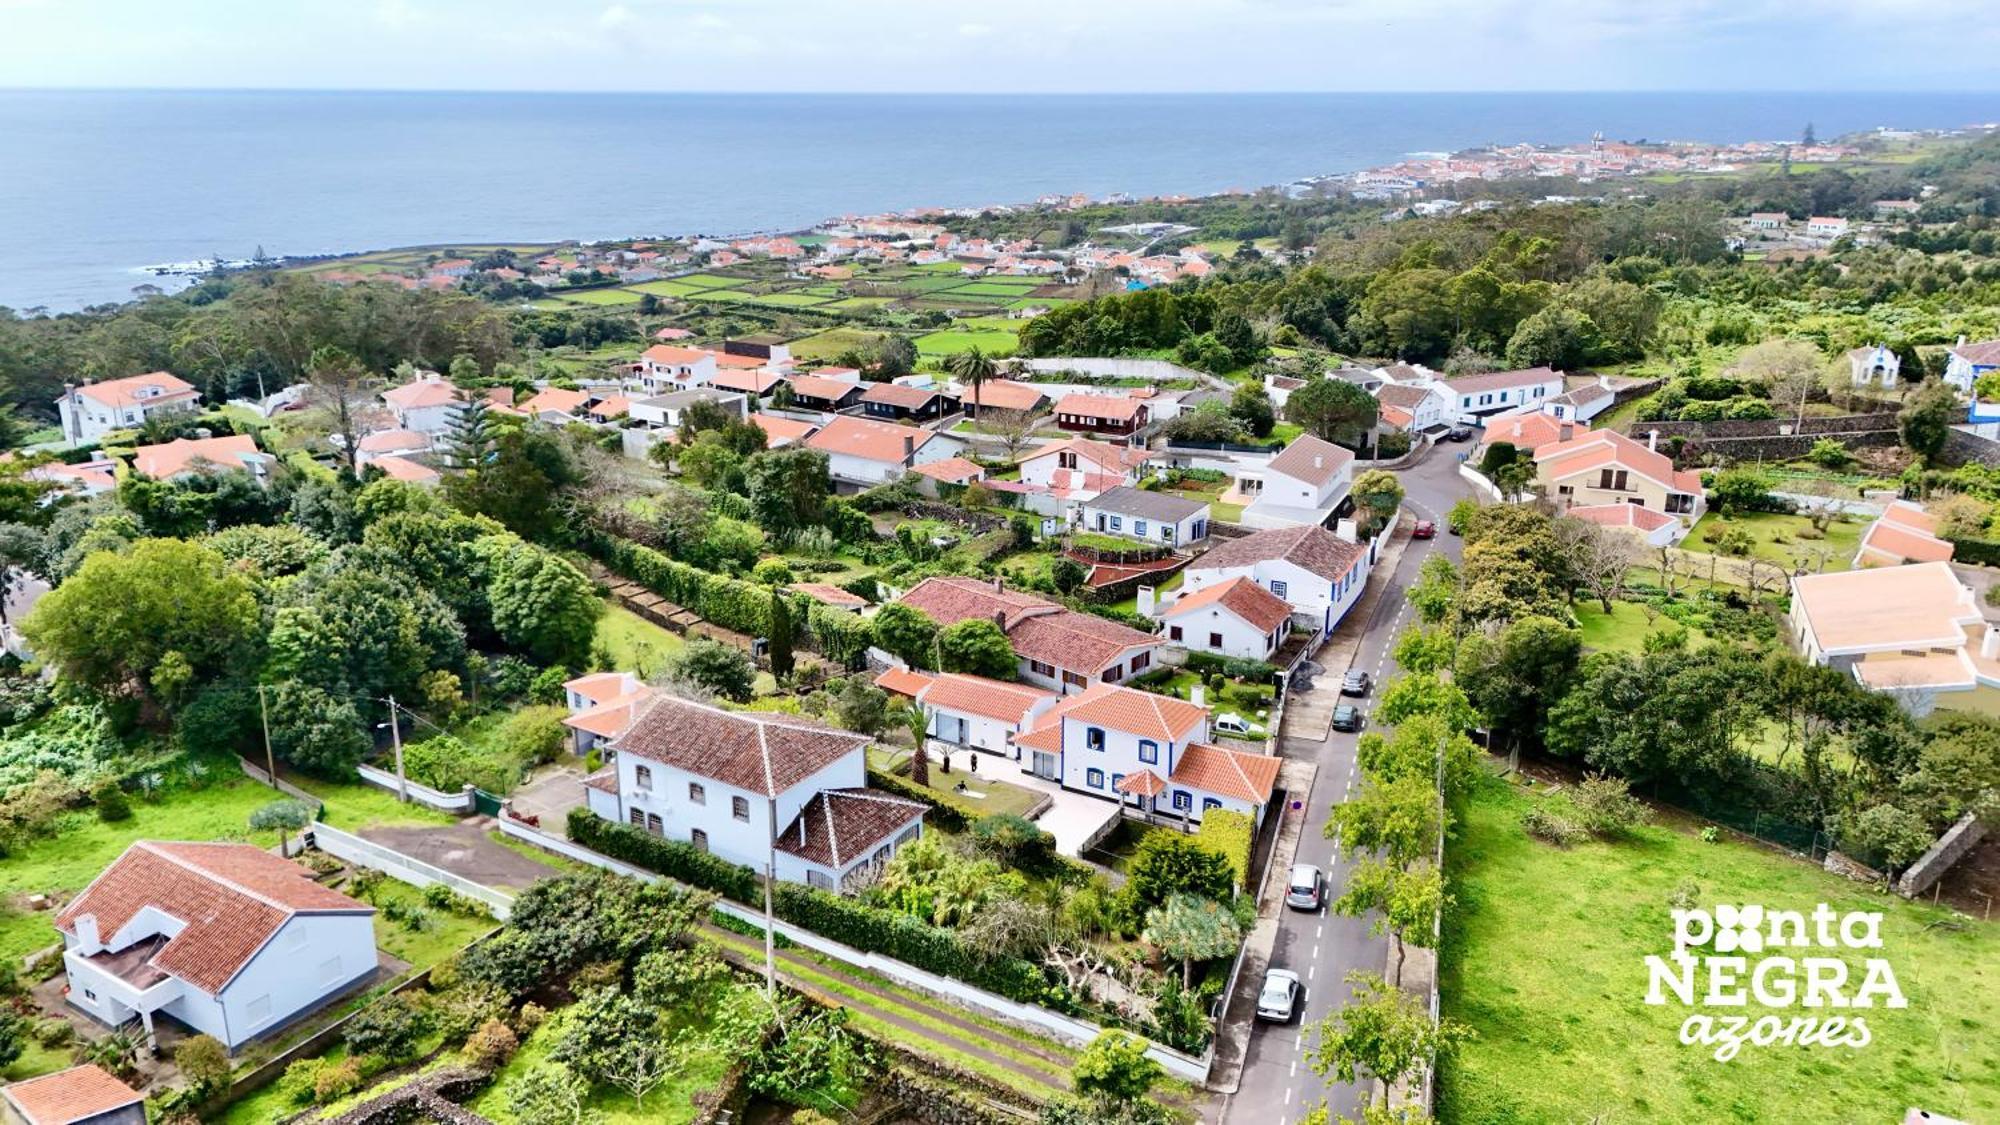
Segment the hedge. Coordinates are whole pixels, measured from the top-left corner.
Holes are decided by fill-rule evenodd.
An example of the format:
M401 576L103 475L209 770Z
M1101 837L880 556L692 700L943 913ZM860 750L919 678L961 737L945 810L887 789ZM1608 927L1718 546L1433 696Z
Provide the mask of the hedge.
M1950 538L1954 548L1953 557L1956 562L1974 565L1993 566L2000 565L2000 541L1965 538Z
M804 636L814 648L831 661L852 669L858 666L868 647L874 643L872 622L855 612L839 609L814 601L806 609Z
M779 882L772 893L775 916L860 950L882 954L925 970L972 984L1015 1000L1067 1012L1078 1010L1075 998L1066 988L1051 982L1039 966L1018 957L988 957L964 944L957 934L902 913L878 908L799 884ZM572 809L568 822L569 839L604 854L748 905L760 900L760 884L754 872L686 844L656 837L631 826L603 819L585 808Z
M754 637L766 636L769 623L769 588L756 583L714 574L671 558L655 550L626 540L601 534L584 535L584 547L612 570L628 577L719 626Z
M896 775L872 769L867 772L868 785L898 796L925 804L931 809L926 818L942 830L954 833L966 831L974 818L962 809L940 802L936 796Z
M746 903L757 901L762 895L757 877L751 868L736 865L686 843L656 837L636 827L600 817L583 806L571 809L568 819L568 837L573 841L610 857Z
M1206 811L1197 834L1197 843L1228 858L1234 871L1238 888L1247 888L1252 846L1252 821L1248 814L1219 808Z

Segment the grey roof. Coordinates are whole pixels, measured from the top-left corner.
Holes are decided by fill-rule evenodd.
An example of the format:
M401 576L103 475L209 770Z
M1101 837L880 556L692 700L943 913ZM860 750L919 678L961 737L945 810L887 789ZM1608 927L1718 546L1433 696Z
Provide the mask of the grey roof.
M741 393L717 390L705 387L693 387L638 400L641 404L664 409L682 408L700 401L728 402L745 398Z
M1175 524L1208 508L1206 504L1170 494L1121 485L1106 491L1084 505L1087 508Z

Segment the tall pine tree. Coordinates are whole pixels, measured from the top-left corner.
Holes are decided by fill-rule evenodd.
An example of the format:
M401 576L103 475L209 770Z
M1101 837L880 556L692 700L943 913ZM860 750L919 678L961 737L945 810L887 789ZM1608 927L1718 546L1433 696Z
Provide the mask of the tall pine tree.
M447 426L446 456L451 467L462 470L475 468L486 463L493 453L493 439L490 430L489 403L482 392L464 392L467 396L460 409L451 418Z

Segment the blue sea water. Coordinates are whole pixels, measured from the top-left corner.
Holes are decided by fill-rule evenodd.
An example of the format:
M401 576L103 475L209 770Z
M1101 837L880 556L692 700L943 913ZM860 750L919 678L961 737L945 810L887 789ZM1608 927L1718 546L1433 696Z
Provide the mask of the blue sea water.
M1264 185L1391 162L1406 154L1495 143L1584 141L1599 130L1611 139L1790 140L1810 121L1822 137L1873 127L1950 127L2000 119L2000 94L1395 94L967 96L0 91L0 305L58 311L128 298L147 264L253 253L315 254L429 243L594 238L795 228L832 215L932 204L953 206L1025 201L1047 192L1192 193Z

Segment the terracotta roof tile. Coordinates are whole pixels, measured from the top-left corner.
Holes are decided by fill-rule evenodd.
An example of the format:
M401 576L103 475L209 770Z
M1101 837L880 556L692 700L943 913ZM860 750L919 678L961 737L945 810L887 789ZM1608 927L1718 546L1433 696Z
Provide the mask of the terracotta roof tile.
M28 1079L5 1087L0 1093L20 1112L30 1125L70 1125L143 1102L141 1095L95 1064L87 1064Z
M1179 598L1161 614L1163 619L1172 619L1205 607L1220 607L1267 635L1291 616L1292 608L1284 599L1277 597L1248 577L1238 576Z
M1124 422L1134 421L1145 407L1145 403L1139 399L1126 396L1112 396L1078 393L1071 393L1056 402L1052 412L1058 415L1070 415Z
M904 463L937 435L922 428L868 420L848 415L835 417L804 442L808 447L832 454L838 453L870 461L886 463Z
M382 392L381 397L391 405L404 410L444 405L458 400L459 394L455 385L440 377L429 376L419 378L410 383Z
M112 408L120 408L170 402L197 396L194 387L171 373L160 371L77 386L77 393Z
M750 415L750 422L764 431L768 441L794 443L802 441L821 428L815 423L760 412Z
M893 383L876 383L870 385L860 400L866 403L879 403L907 410L919 410L928 406L933 400L948 396L941 390L934 388L922 388Z
M252 436L246 434L196 439L176 439L167 443L136 447L132 466L139 473L161 481L202 468L221 470L243 470L248 468L245 458L258 456L260 452Z
M947 459L914 466L913 472L948 483L962 483L983 478L986 471L983 467L963 457L955 457Z
M1528 369L1463 376L1445 379L1445 385L1454 393L1478 392L1525 387L1551 382L1561 383L1563 374L1545 366Z
M773 797L869 742L865 735L834 730L795 716L727 711L674 698L656 697L630 728L613 742L613 748L742 789Z
M1032 708L1044 702L1058 698L1054 693L1030 686L961 673L943 673L934 677L916 698L925 705L1017 723L1023 722Z
M824 604L838 608L849 609L860 609L870 604L866 599L840 587L829 583L809 582L794 582L788 588Z
M932 683L932 676L904 667L890 667L877 676L874 682L877 686L890 693L914 699Z
M1656 510L1629 503L1609 503L1571 507L1562 513L1566 516L1604 526L1630 527L1650 532L1675 523L1674 518Z
M1243 752L1196 742L1188 746L1178 756L1171 779L1175 782L1222 796L1237 798L1255 804L1264 804L1271 799L1281 762L1277 757Z
M1267 464L1270 470L1307 482L1317 487L1322 486L1333 479L1355 459L1352 452L1312 435L1300 435Z
M1347 541L1317 525L1261 530L1240 538L1224 542L1190 564L1189 570L1203 571L1252 566L1259 562L1282 560L1290 562L1329 581L1335 581L1350 571L1364 552L1359 545Z
M973 617L991 618L1000 613L1000 624L1019 656L1064 668L1088 671L1103 667L1131 647L1160 645L1160 638L1094 615L1076 612L1046 600L1014 591L999 589L991 582L962 577L925 579L899 599L923 612L942 627Z
M811 797L773 843L777 849L820 866L838 869L872 852L876 847L919 820L927 809L924 804L867 788L824 789Z
M395 455L382 455L372 459L368 464L379 469L391 479L420 484L441 480L441 474L435 469L404 457Z
M1964 626L1983 619L1970 591L1943 561L1794 577L1792 581L1793 609L1805 618L1823 651L1836 653L1861 649L1964 647Z
M1206 709L1176 698L1114 684L1096 683L1080 693L1068 697L1036 722L1035 733L1060 727L1063 719L1067 718L1164 742L1181 740L1205 721L1208 714Z
M975 391L971 387L962 388L961 399L969 406L975 405L980 409L991 409L1025 411L1035 409L1047 401L1047 395L1038 388L1027 384L1005 380L987 380Z
M850 396L863 391L862 384L839 379L833 379L810 375L793 375L786 378L798 396L836 403L845 402Z
M1123 776L1114 785L1114 789L1124 794L1148 797L1156 797L1166 790L1167 784L1158 774L1148 768L1142 768L1136 772Z

